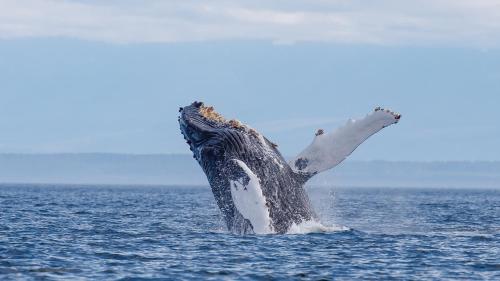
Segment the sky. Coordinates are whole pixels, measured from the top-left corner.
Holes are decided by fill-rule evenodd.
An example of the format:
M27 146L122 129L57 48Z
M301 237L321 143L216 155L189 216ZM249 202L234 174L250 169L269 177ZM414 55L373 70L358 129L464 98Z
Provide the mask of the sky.
M366 142L352 155L352 159L405 161L500 160L498 113L500 102L500 2L482 0L384 1L132 1L0 0L0 153L69 153L92 152L130 153L190 153L178 130L177 109L198 99L211 104L224 115L247 123L278 144L283 154L293 156L309 145L318 127L330 132L351 118L362 117L378 106L388 107L403 114L401 122L384 130Z

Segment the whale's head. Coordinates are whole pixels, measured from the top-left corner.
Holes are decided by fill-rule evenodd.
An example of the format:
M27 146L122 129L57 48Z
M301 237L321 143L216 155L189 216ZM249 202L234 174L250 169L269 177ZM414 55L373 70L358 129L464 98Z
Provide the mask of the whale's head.
M229 155L235 158L239 158L247 152L248 147L252 147L261 146L263 138L254 130L236 120L228 120L215 111L213 107L204 105L202 102L195 102L179 109L180 114L179 121L181 131L195 158L207 173L207 167Z
M199 158L197 154L199 152L198 149L210 142L211 138L217 135L218 130L222 129L224 123L222 117L217 116L214 114L211 118L207 118L209 110L202 102L195 102L190 105L179 109L180 115L178 120L179 122L181 131L186 141L195 155L195 158ZM213 111L212 107L211 111Z

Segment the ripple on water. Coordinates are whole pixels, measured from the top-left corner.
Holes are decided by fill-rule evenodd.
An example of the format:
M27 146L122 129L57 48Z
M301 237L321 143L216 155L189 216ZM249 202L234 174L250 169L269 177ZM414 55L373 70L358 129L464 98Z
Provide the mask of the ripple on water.
M254 279L372 280L413 278L418 280L453 279L476 280L500 280L498 257L500 246L500 196L498 191L465 190L452 192L425 190L349 190L345 189L325 190L317 189L311 190L311 199L324 223L299 225L290 235L232 235L224 231L219 212L209 189L192 188L134 187L35 187L2 185L0 191L0 279L100 279L126 280L183 279L187 280Z

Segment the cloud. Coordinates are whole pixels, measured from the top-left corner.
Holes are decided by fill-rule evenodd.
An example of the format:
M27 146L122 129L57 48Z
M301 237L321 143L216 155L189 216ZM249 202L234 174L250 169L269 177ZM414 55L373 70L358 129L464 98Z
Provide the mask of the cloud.
M168 42L182 42L216 40L266 40L279 43L306 42L304 41L393 45L440 45L486 47L498 47L500 43L500 2L496 0L442 0L396 1L385 0L367 1L327 0L249 1L244 0L222 1L208 1L111 0L107 1L89 0L0 0L0 39L34 37L65 37L119 43Z

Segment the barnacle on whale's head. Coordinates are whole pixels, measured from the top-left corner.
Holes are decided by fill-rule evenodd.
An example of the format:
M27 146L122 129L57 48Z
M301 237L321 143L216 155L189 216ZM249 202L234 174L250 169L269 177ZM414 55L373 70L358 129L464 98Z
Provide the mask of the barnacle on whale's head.
M214 121L219 123L222 125L227 125L232 128L244 128L246 127L243 123L238 120L234 119L228 120L224 118L221 114L216 111L215 110L213 106L206 106L202 103L199 108L199 113L200 115L208 120Z
M229 121L228 124L233 128L243 128L244 126L239 120L233 119Z
M222 115L215 111L213 106L206 106L202 104L199 108L199 112L203 117L216 122L224 123L227 121L226 120Z

